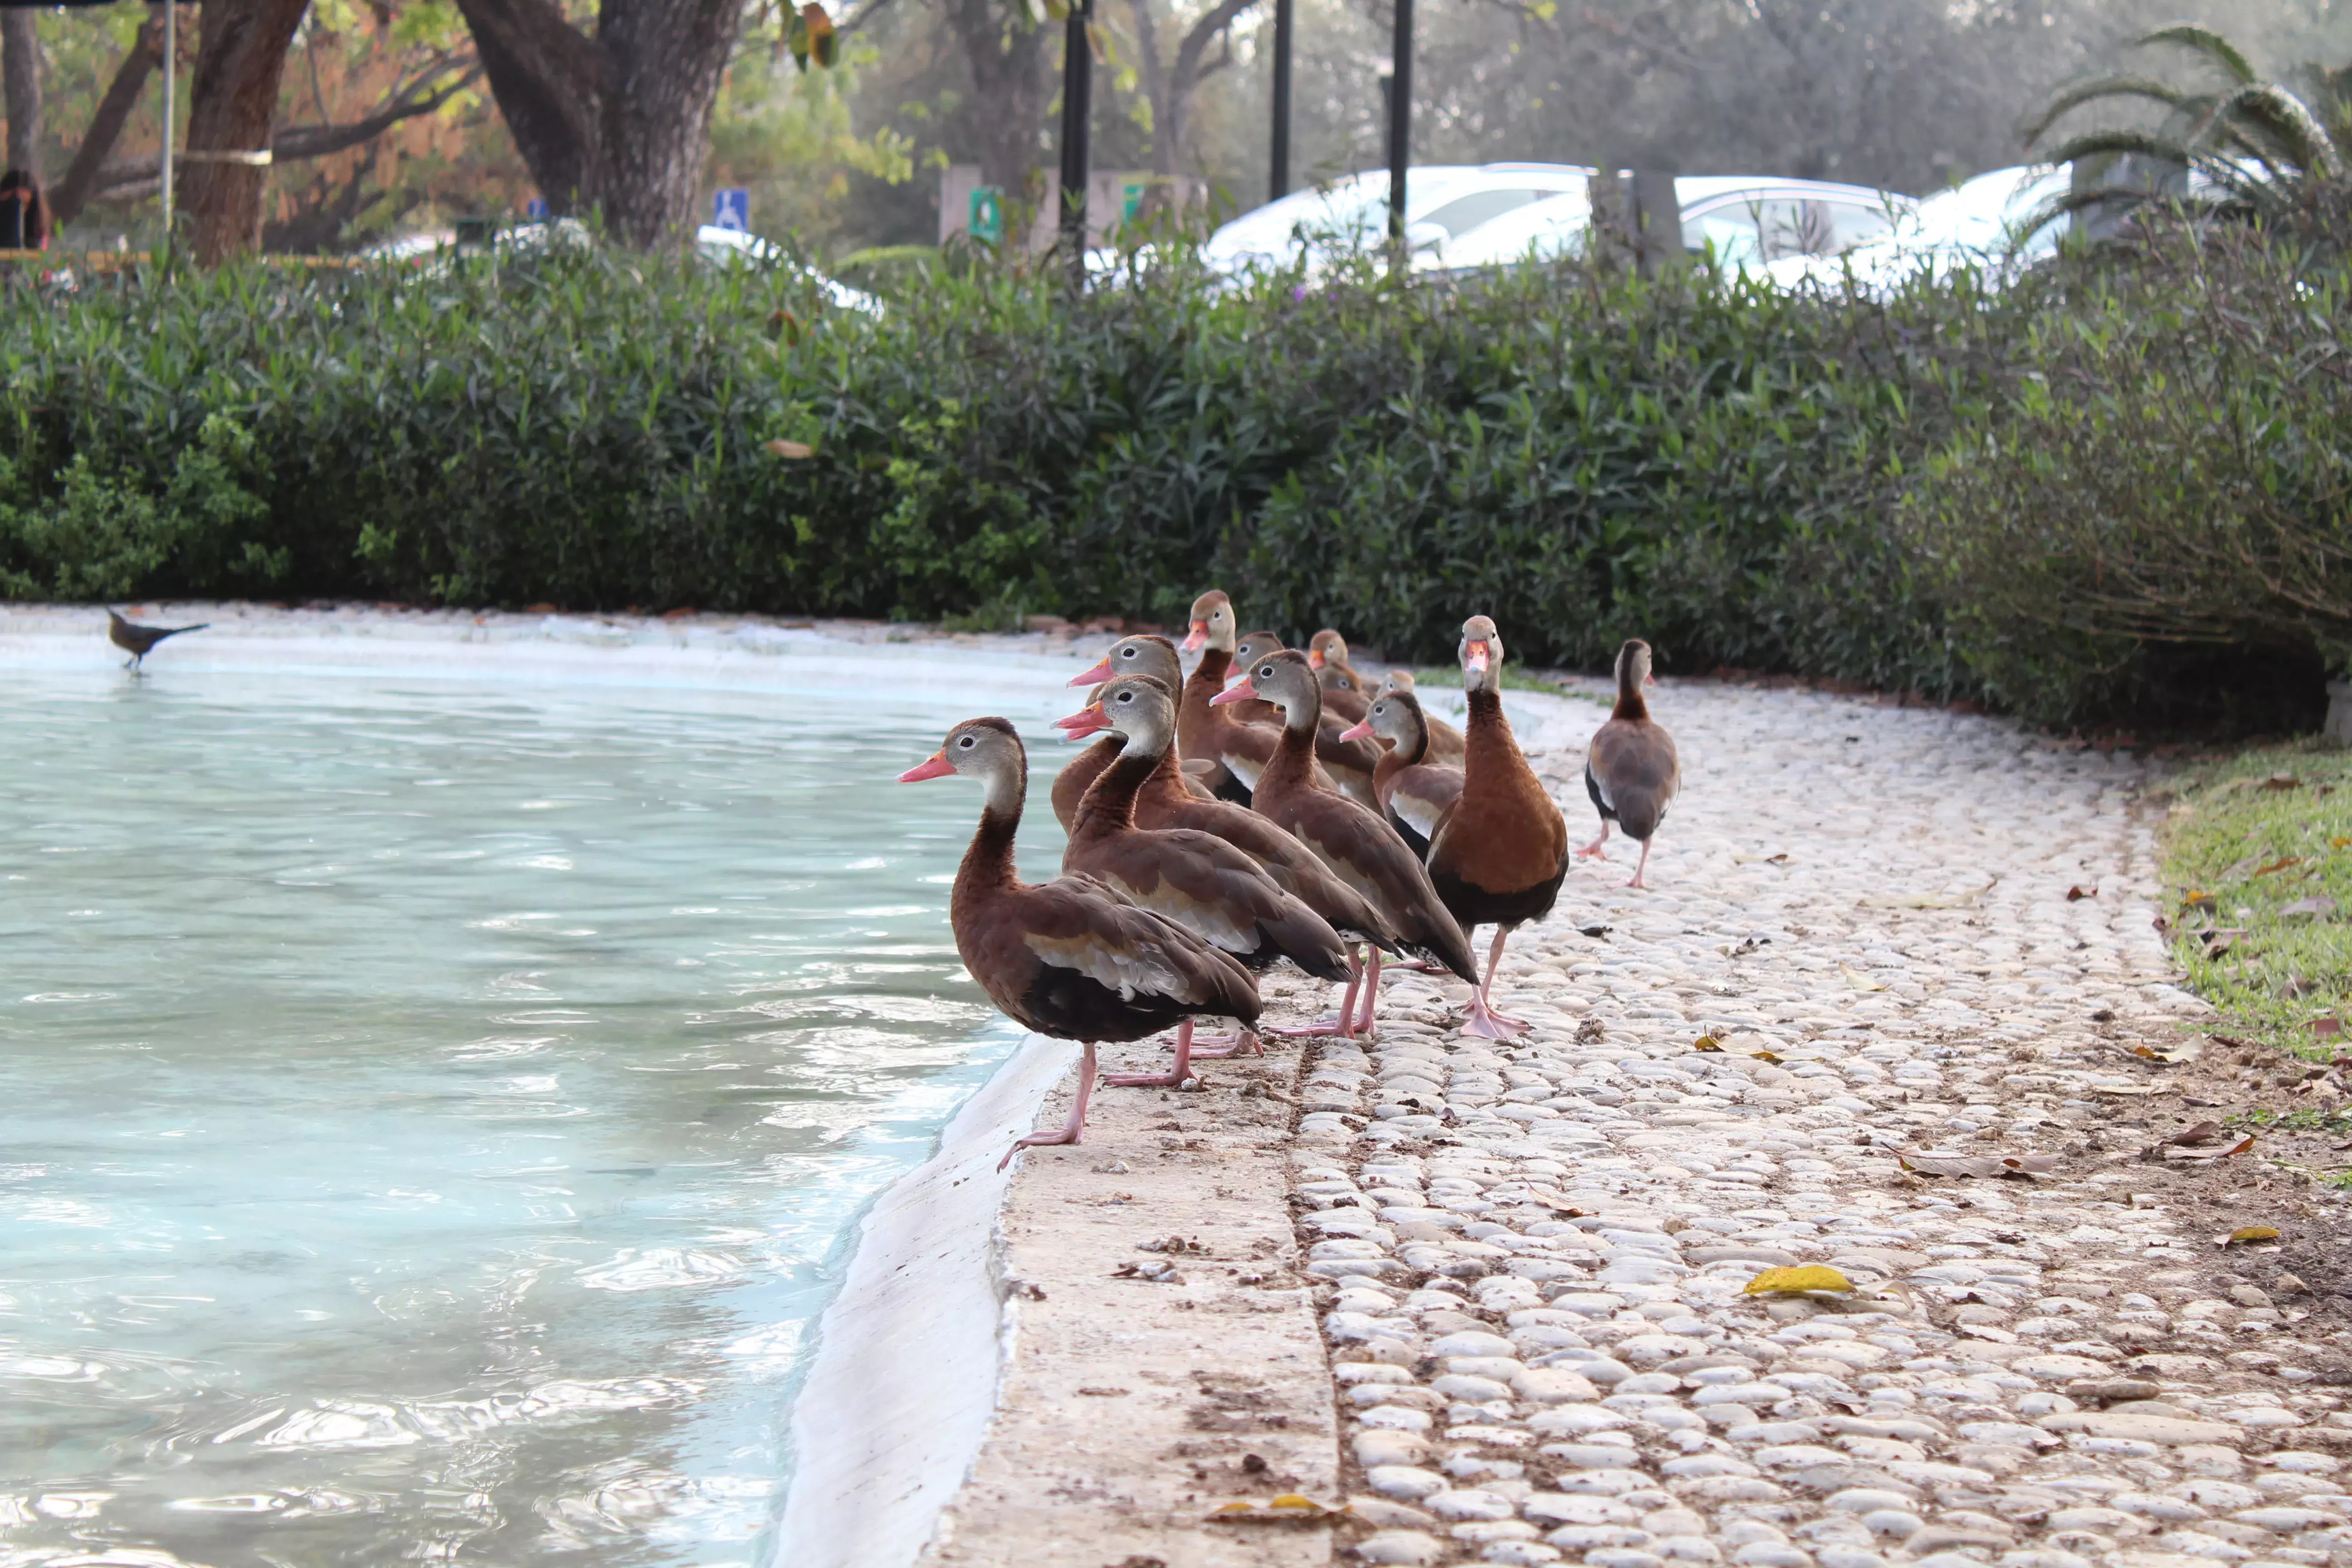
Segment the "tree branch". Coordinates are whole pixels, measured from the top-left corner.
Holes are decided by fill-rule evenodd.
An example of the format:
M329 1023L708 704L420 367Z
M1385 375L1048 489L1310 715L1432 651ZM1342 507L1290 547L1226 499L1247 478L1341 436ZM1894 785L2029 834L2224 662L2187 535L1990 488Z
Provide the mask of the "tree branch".
M101 168L140 98L147 79L161 59L163 29L160 17L142 24L93 114L65 175L49 193L54 219L61 226L77 218L102 181Z

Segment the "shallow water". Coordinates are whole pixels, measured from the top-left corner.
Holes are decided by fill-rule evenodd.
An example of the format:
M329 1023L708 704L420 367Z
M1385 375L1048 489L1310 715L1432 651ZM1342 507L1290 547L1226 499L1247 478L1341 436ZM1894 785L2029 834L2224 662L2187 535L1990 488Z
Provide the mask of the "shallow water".
M668 690L506 690L470 682L191 676L32 675L0 693L0 1568L100 1546L145 1548L216 1568L417 1562L750 1563L784 1476L785 1405L846 1226L866 1197L921 1158L954 1106L1016 1042L957 966L944 916L947 884L978 805L969 785L890 785L961 714ZM1056 854L1045 812L1024 858Z

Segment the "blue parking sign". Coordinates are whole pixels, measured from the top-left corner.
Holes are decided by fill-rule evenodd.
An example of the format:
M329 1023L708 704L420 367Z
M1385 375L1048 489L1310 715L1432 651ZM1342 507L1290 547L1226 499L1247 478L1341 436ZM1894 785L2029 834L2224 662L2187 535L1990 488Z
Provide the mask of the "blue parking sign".
M747 188L735 187L718 190L714 195L714 214L712 221L714 226L740 232L749 232L749 192Z
M526 204L526 217L532 220L545 220L549 216L549 206L544 197L532 197Z

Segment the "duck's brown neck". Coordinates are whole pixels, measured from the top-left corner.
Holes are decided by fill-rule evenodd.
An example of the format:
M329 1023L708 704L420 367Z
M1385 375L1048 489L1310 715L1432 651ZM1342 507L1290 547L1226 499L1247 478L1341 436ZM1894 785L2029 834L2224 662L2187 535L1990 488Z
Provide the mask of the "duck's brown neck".
M1019 887L1014 863L1013 847L1022 816L1021 796L1016 793L1009 807L992 799L983 809L977 830L957 872L950 909L960 913L974 908L993 895Z
M1416 707L1402 708L1405 720L1405 733L1394 744L1390 754L1395 758L1399 767L1416 765L1425 760L1429 742L1429 731L1425 719Z
M1641 721L1648 718L1646 703L1642 692L1638 678L1630 663L1621 664L1618 673L1618 692L1612 714L1613 720Z
M1055 815L1066 831L1075 823L1077 805L1087 790L1118 756L1123 747L1119 736L1107 734L1073 758L1056 776L1052 792Z
M1077 808L1072 829L1072 838L1091 837L1128 830L1133 826L1134 808L1139 791L1156 770L1164 752L1137 751L1131 742L1087 789Z
M1271 780L1275 789L1295 785L1319 775L1314 754L1319 721L1319 702L1309 702L1283 709L1284 726L1281 738L1256 786L1257 792L1267 792Z
M1161 752L1156 764L1138 793L1139 799L1148 797L1161 801L1170 798L1189 798L1190 793L1186 786L1175 747L1171 747Z

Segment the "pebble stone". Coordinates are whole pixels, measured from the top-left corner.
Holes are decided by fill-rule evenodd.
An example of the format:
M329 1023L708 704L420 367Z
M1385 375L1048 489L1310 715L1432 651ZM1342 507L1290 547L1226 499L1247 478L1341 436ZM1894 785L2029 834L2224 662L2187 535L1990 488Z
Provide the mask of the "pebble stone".
M2210 1218L2177 1212L2153 1182L2083 1147L2118 1122L2154 1123L2119 1044L2175 1040L2208 1009L2181 989L2156 931L2155 846L2134 796L2146 775L2131 757L2051 744L1991 721L1806 692L1669 682L1653 706L1680 742L1685 784L1652 854L1648 890L1628 890L1629 846L1572 868L1553 915L1514 934L1496 989L1532 1029L1499 1044L1459 1036L1454 983L1391 970L1374 1039L1319 1042L1309 1064L1294 1155L1308 1270L1334 1286L1324 1320L1368 1526L1347 1549L1363 1563L1779 1568L2352 1568L2352 1479L2334 1444L2352 1440L2352 1413L2333 1380L2347 1348L2294 1305L2301 1282L2213 1258ZM1593 828L1578 749L1603 712L1587 700L1514 700L1514 723L1580 842ZM1905 1176L1888 1150L2058 1154L2056 1171L2029 1181ZM1861 1288L1849 1299L1743 1294L1760 1268L1828 1264Z

